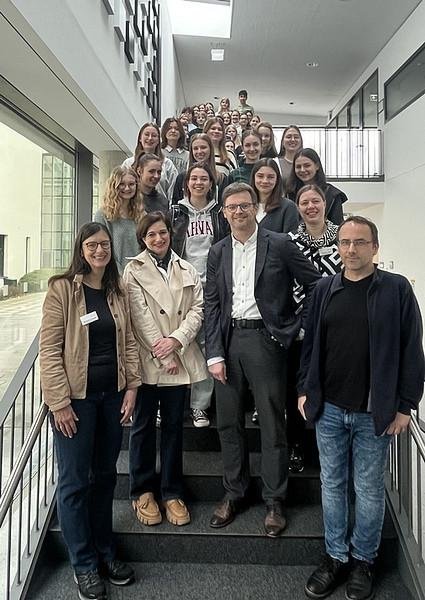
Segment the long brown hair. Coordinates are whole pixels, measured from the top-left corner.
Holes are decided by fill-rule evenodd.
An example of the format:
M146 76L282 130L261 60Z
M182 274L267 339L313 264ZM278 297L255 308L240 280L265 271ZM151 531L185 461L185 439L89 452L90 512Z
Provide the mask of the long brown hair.
M72 282L76 274L84 275L91 273L91 267L84 257L83 252L83 244L85 240L101 231L105 232L108 236L111 246L110 250L111 254L110 260L106 266L102 280L102 287L106 294L114 293L118 295L123 295L123 291L120 284L120 277L115 259L112 238L110 233L106 227L102 224L97 222L88 222L80 227L75 240L71 263L67 270L62 274L52 276L48 281L49 285L53 282L60 279L65 279Z
M225 129L224 124L222 118L217 116L218 117L213 117L207 120L204 126L203 132L207 134L210 128L215 124L219 124L222 129L223 134L218 146L218 149L220 157L220 162L225 164L229 162L229 156L225 147Z
M158 136L158 143L153 152L155 154L163 161L163 157L161 149L161 138L159 126L153 122L148 122L143 125L139 131L137 140L137 144L134 153L134 161L132 165L133 169L136 169L138 163L138 159L146 152L143 147L141 141L141 135L144 130L148 127L152 127L157 130Z
M281 205L283 194L283 183L279 168L275 160L271 158L262 158L254 164L251 174L250 184L259 197L260 195L255 183L255 174L263 167L269 167L276 173L276 184L270 196L267 200L264 209L266 213Z
M216 170L216 165L214 155L214 148L212 142L210 138L207 134L203 133L197 133L199 134L194 134L190 137L189 150L189 155L188 168L194 163L198 162L193 155L192 145L195 141L202 140L206 142L210 150L210 154L209 158L201 162L207 163L215 181L219 183L224 176Z

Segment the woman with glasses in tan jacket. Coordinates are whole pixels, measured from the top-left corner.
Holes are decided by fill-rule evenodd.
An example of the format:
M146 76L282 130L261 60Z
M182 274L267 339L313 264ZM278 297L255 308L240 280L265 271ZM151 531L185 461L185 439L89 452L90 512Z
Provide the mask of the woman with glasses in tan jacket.
M126 585L134 580L133 568L117 560L112 533L112 506L116 477L116 464L121 446L123 425L130 421L135 405L137 389L141 382L137 347L131 328L127 298L113 254L112 239L108 229L100 223L87 223L81 227L75 242L72 263L65 273L51 278L44 303L40 339L40 365L43 399L50 409L59 471L57 499L59 521L68 550L80 599L104 599L106 592L102 575L115 585Z

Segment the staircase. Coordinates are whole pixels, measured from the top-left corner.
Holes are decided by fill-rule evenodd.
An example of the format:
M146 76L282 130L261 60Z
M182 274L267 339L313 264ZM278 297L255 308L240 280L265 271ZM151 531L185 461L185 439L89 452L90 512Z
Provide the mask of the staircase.
M137 598L152 600L305 600L304 589L305 581L324 552L319 473L315 460L314 441L311 434L309 464L302 473L290 476L287 512L288 525L282 537L275 539L266 538L263 529L265 509L261 501L261 487L259 475L259 428L251 424L248 414L246 423L249 442L252 478L251 505L226 528L218 530L209 528L209 520L216 503L222 499L220 446L214 421L209 429L195 429L188 417L185 423L184 444L184 469L188 503L193 521L185 527L172 526L165 519L160 525L152 527L142 526L136 518L128 499L128 428L126 428L118 468L119 473L114 506L114 527L117 537L119 558L132 563L138 579L134 585L121 588L109 586L109 598L123 600ZM58 524L54 518L46 537L41 556L35 570L27 598L33 600L65 600L78 597ZM397 570L398 540L390 518L386 516L377 572L377 600L413 600ZM331 596L336 600L345 598L343 586Z

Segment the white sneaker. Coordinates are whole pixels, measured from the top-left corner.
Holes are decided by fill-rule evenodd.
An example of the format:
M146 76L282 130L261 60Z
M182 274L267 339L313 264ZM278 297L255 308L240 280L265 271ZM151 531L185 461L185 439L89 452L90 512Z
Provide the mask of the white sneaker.
M208 417L206 411L199 409L192 409L191 414L193 422L194 427L200 428L207 427L211 424Z

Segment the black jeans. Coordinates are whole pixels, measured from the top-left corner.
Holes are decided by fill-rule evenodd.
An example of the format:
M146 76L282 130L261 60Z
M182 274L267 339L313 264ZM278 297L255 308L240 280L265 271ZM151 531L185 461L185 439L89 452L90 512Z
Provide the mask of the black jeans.
M100 561L112 561L115 557L115 547L112 535L112 506L114 489L116 484L116 464L121 446L123 429L120 423L123 392L104 393L89 393L84 400L72 400L72 407L78 418L76 434L71 438L65 437L61 432L56 430L52 416L51 420L54 433L59 475L57 498L57 505L59 521L68 550L72 566L77 574L82 574L96 569Z
M160 386L144 384L139 389L130 436L130 498L136 499L145 492L156 492L157 487L156 464L156 417L159 401L161 413L161 429L160 452L161 465L160 476L160 488L162 499L183 498L183 476L182 455L184 406L187 389L186 385L174 386Z
M285 418L286 372L287 353L277 342L272 340L266 329L233 329L226 363L227 381L226 385L216 382L217 425L220 438L224 471L223 484L228 498L235 500L242 499L246 494L249 483L249 456L245 428L245 413L244 400L249 386L252 392L259 415L259 422L261 433L261 474L263 485L263 498L266 502L274 500L285 500L287 491L288 465Z

